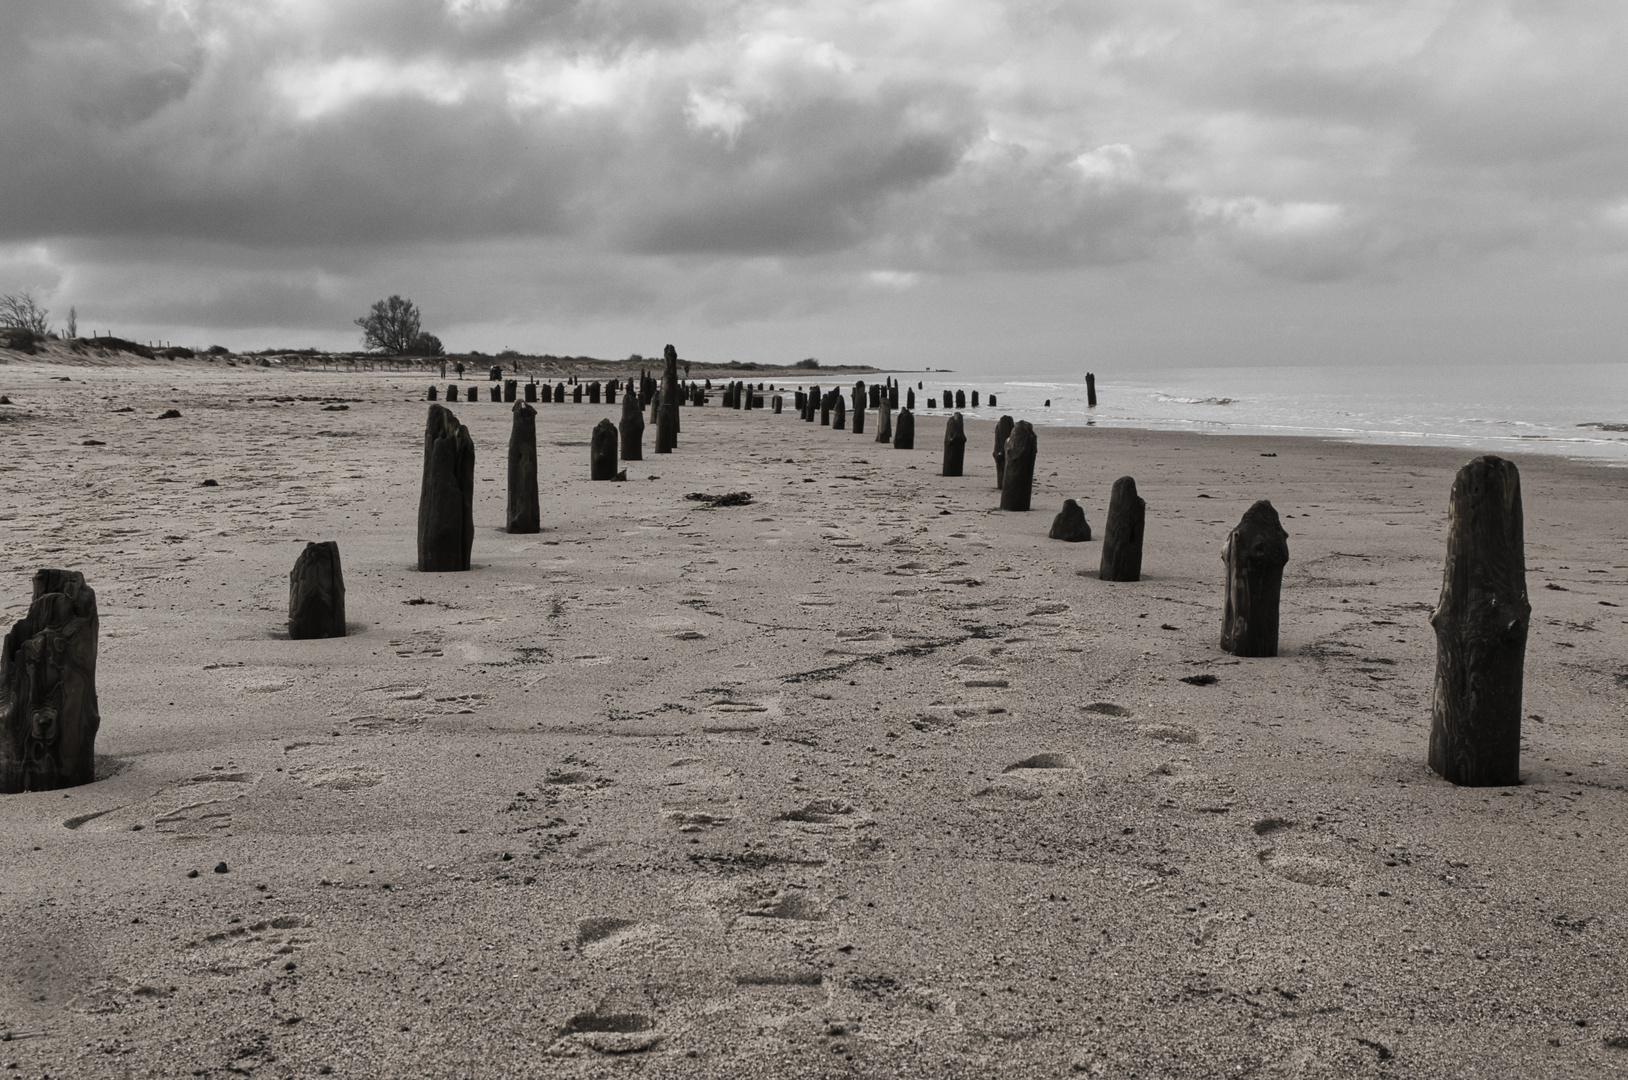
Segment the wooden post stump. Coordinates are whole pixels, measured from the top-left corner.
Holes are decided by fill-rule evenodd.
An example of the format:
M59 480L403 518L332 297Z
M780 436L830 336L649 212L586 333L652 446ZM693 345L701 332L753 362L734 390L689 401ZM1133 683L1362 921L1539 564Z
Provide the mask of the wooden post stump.
M606 481L615 479L617 471L618 432L616 426L607 418L598 422L591 435L590 463L590 479L596 481Z
M469 570L474 530L472 512L475 453L468 429L445 407L431 404L426 424L425 449L418 518L418 569L427 572L464 571Z
M520 402L513 405L511 435L508 448L506 531L510 533L536 533L540 531L540 513L536 455L536 410L528 403Z
M867 396L865 383L861 380L856 382L851 397L853 415L852 422L852 431L856 434L863 434L865 425L865 407Z
M584 386L578 383L573 386L571 394L571 399L574 404L579 404L583 402L584 394Z
M617 399L618 389L617 380L611 380L606 384L605 391L605 403L608 405L613 405L617 403Z
M1093 373L1087 373L1085 378L1087 393L1087 401L1088 407L1094 408L1097 404L1097 400L1095 384L1095 378Z
M888 390L888 405L890 409L899 409L899 396L897 383L890 383Z
M1003 487L1006 467L1006 445L1014 427L1014 423L1010 415L1003 415L997 423L995 431L995 442L993 454L996 467L997 488Z
M949 477L958 477L963 475L965 445L967 440L964 431L964 423L962 415L958 412L949 417L945 427L944 442L944 457L942 475Z
M831 425L834 430L842 431L846 429L846 405L841 392L833 392L832 401L832 414Z
M821 395L820 404L820 422L821 426L831 426L832 401L833 393L829 391Z
M877 409L877 433L875 441L882 444L890 443L892 438L892 421L891 412L884 394L880 399L880 403Z
M658 454L671 453L676 447L680 430L680 423L678 399L679 395L676 348L669 344L664 347L665 367L661 390L661 405L658 417L656 448Z
M1134 479L1127 476L1118 479L1113 486L1107 518L1103 533L1103 546L1099 575L1100 580L1117 581L1138 581L1140 577L1145 520L1145 501L1138 496Z
M586 386L588 403L596 405L601 404L601 385L597 380Z
M893 448L897 450L912 450L914 446L914 417L909 407L901 410L894 424Z
M1004 511L1028 511L1031 506L1033 476L1037 451L1037 438L1029 421L1018 421L1013 427L1005 447L1004 478L1001 490L1000 509Z
M1083 542L1091 540L1092 536L1090 527L1082 509L1074 499L1066 499L1060 512L1055 518L1048 535L1050 539L1072 542Z
M516 400L518 388L518 380L504 380L503 399L505 403L512 403Z
M988 407L992 409L997 407L997 398L995 394L990 394L988 398Z
M966 402L966 397L965 392L961 390L957 390L954 397L955 403L954 407L957 409L964 409L967 407Z
M291 639L333 638L346 636L344 588L339 550L336 541L309 542L298 557L290 575L288 631Z
M907 388L907 391L905 407L910 410L914 411L916 407L916 396L914 390Z
M637 393L630 391L623 396L622 411L619 427L621 458L626 461L635 461L642 460L642 437L645 425Z
M772 397L772 413L779 416L782 412L783 404L783 399L782 395L777 394Z
M428 389L427 394L427 400L432 401L436 401L438 398L438 389L435 385L431 385Z
M565 400L565 383L561 382L554 385L553 396L553 403L563 403Z
M445 400L448 402L454 402L459 401L458 386L455 382L454 384L448 384L446 389Z
M1282 527L1277 512L1269 501L1261 500L1252 505L1229 535L1222 555L1226 568L1226 594L1221 649L1242 657L1271 657L1277 655L1281 585L1283 569L1288 560L1287 533Z
M78 571L39 569L32 578L32 601L26 615L14 624L0 645L0 794L53 790L91 782L94 778L94 741L100 723L95 684L99 623L95 594Z
M1489 455L1473 459L1458 472L1451 489L1449 535L1442 590L1431 620L1438 643L1428 762L1432 770L1456 785L1501 786L1518 784L1524 657L1531 614L1525 579L1523 511L1518 470L1513 462Z

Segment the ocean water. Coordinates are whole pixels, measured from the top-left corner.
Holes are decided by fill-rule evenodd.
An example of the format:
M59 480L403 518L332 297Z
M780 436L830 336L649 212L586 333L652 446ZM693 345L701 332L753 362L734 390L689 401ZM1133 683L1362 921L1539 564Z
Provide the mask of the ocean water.
M940 398L943 389L978 391L983 408L961 410L965 416L993 420L1005 413L1038 425L1125 427L1235 434L1315 436L1365 443L1451 446L1474 452L1555 454L1628 466L1628 363L1620 364L1549 364L1526 367L1226 367L1117 372L1106 368L1095 372L1099 406L1088 409L1083 371L1070 378L965 376L951 372L897 372L901 385L924 384L917 403L928 415L946 411L925 409L926 398ZM998 408L987 407L989 393L997 394Z

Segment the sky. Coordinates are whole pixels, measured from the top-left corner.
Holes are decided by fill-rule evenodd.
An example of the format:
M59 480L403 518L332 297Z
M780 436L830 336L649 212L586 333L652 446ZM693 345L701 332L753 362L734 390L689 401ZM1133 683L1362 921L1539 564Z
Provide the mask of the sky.
M1008 0L826 0L809 4L674 0L5 0L0 18L0 293L29 289L59 323L75 307L80 331L203 346L360 348L354 319L387 294L410 297L449 349L624 357L674 343L688 360L845 363L1019 374L1217 365L1613 362L1623 358L1628 316L1628 5L1618 0Z

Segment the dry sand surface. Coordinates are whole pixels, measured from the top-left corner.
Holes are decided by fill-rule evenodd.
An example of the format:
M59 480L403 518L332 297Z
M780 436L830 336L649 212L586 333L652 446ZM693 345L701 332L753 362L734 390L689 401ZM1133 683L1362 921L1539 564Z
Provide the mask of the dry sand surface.
M922 416L913 453L780 414L685 408L679 452L630 464L630 483L589 483L588 432L613 407L539 406L543 533L502 533L508 406L456 404L477 445L475 570L452 575L413 569L426 379L204 366L72 367L17 360L2 365L0 616L20 617L36 566L80 568L100 597L101 780L76 790L0 797L0 1077L513 1077L1050 1077L1603 1076L1628 1072L1624 913L1628 570L1623 543L1628 470L1522 458L1532 625L1527 662L1522 786L1455 790L1424 767L1435 644L1427 619L1440 587L1449 485L1466 452L1279 439L1041 428L1034 512L996 512L989 423L969 422L968 476L939 477L942 419ZM1281 657L1240 661L1218 651L1224 535L1254 499L1271 498L1290 532ZM1095 578L1100 546L1045 539L1063 497L1078 497L1099 535L1111 481L1133 474L1149 507L1144 581L1110 585ZM289 641L286 577L306 540L335 540L342 549L351 637ZM707 510L683 495L740 490L751 505Z

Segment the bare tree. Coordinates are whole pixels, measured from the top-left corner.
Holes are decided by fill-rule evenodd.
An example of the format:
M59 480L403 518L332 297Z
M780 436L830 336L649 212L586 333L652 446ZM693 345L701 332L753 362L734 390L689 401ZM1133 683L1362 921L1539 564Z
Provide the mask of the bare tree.
M0 295L0 326L29 330L43 336L50 332L47 321L48 311L38 305L27 290L19 294L8 294Z
M355 325L361 328L365 347L394 355L405 355L410 353L420 333L420 314L415 303L393 294L388 299L375 302L367 316L355 319Z

